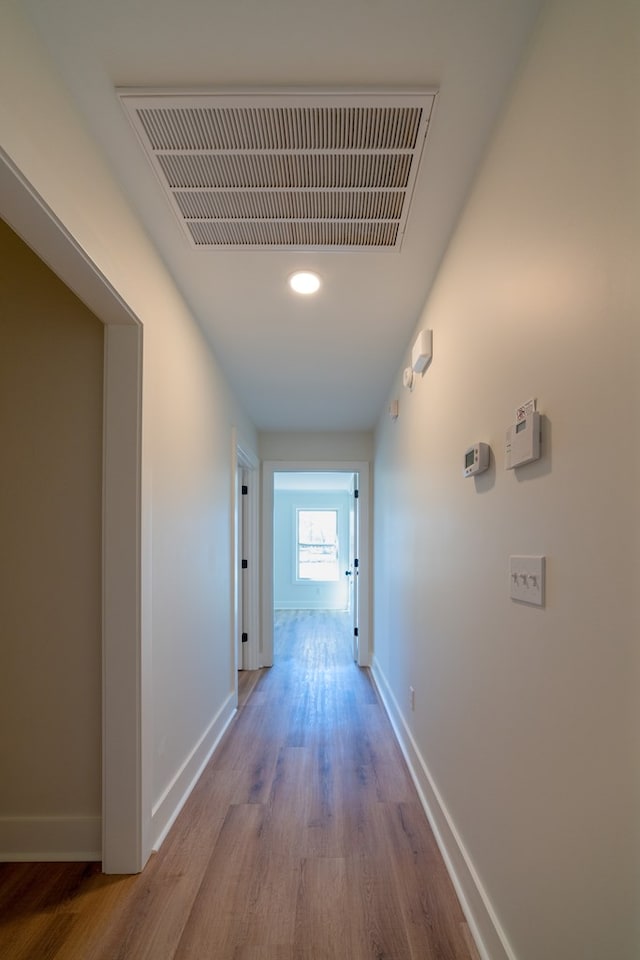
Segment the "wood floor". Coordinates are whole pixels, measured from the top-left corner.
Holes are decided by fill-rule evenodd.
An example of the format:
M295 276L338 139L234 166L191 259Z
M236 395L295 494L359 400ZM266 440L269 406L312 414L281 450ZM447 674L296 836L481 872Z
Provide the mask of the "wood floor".
M0 864L0 956L5 960L477 960L477 955L450 881L387 720L366 672L351 661L348 628L340 614L290 612L277 617L275 666L260 673L241 674L240 710L162 847L139 877L106 877L96 864Z

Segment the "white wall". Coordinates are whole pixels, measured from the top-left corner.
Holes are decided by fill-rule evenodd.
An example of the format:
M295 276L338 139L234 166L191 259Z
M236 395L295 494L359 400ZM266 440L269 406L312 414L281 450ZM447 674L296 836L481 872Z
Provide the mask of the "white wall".
M103 329L101 324L0 219L0 261L3 266L0 300L0 430L2 445L0 480L0 598L2 646L0 677L0 859L20 859L35 853L42 859L69 857L100 859L101 758L101 522Z
M374 449L372 432L348 432L260 432L259 437L259 454L261 460L306 461L372 461Z
M377 675L415 768L492 960L507 956L525 960L632 960L640 955L638 928L638 591L639 505L638 424L639 296L638 4L623 1L556 0L548 5L418 327L433 328L433 364L411 394L402 389L399 370L393 394L400 398L400 418L394 423L383 415L377 430L375 472L375 654ZM504 471L504 434L518 403L535 396L544 415L543 457L514 473ZM508 597L508 555L539 553L548 557L547 601L544 609L514 604ZM491 470L476 480L462 478L462 453L475 439L490 442L494 456ZM406 710L409 683L416 688L415 713Z
M274 490L274 609L304 609L347 610L349 602L349 584L344 572L349 566L349 514L352 496L347 492L325 491L310 492L306 491ZM319 509L336 510L338 514L338 581L301 581L297 579L296 522L297 509Z
M236 411L216 364L198 328L191 322L176 332L169 323L163 331L154 325L150 337L145 331L145 386L147 489L147 520L149 527L149 602L147 629L151 637L153 669L153 793L157 823L162 830L190 777L181 770L203 736L210 747L234 704L235 682L232 637L233 590L230 575L232 550L231 497L231 430ZM243 436L251 437L250 427L243 421ZM202 757L206 751L201 746L192 757Z
M12 4L0 8L0 86L15 93L0 102L0 120L4 150L51 211L143 324L142 477L142 585L143 789L147 840L145 854L169 823L206 754L233 711L234 687L231 628L232 612L231 554L232 426L237 426L244 443L256 449L256 433L229 388L207 343L150 242L133 215L34 36Z

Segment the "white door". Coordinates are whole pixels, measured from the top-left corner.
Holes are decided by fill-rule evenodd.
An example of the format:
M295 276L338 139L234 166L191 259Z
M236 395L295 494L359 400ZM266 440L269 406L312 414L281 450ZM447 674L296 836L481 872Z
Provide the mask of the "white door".
M259 593L258 585L259 571L259 485L257 481L258 460L244 445L236 443L237 467L235 481L235 544L233 573L235 605L234 610L235 627L234 638L234 657L236 669L255 670L260 666L260 642Z
M359 521L359 503L358 474L354 473L352 478L350 516L350 538L349 550L350 564L346 574L350 579L350 608L352 615L353 637L353 658L358 663L359 647Z
M242 467L238 467L236 480L237 486L236 502L237 506L237 580L237 633L236 637L237 651L237 670L247 669L247 658L245 651L247 645L248 629L248 596L247 583L248 553L248 526L247 519L248 487L248 471Z
M241 493L243 481L243 467L238 466L236 476L236 574L236 666L239 671L243 669L242 633L243 629L243 614L244 598L242 560L244 554L243 533L243 498Z

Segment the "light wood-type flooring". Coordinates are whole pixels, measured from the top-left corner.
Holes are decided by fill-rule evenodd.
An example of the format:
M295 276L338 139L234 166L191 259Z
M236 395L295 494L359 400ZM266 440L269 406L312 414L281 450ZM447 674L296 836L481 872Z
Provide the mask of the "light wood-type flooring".
M4 960L478 960L451 883L388 722L366 671L352 663L347 615L289 612L277 616L275 667L241 676L239 711L166 840L139 877L101 876L98 864L0 864L0 957Z

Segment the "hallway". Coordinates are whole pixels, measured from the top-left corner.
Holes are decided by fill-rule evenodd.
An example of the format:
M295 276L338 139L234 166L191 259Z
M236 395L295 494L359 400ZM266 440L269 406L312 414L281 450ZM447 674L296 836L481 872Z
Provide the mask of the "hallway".
M455 894L385 715L366 672L350 660L348 614L286 612L277 616L275 665L262 673L241 673L241 707L163 846L139 877L103 877L95 864L0 864L0 955L9 960L282 960L469 960L477 958Z

